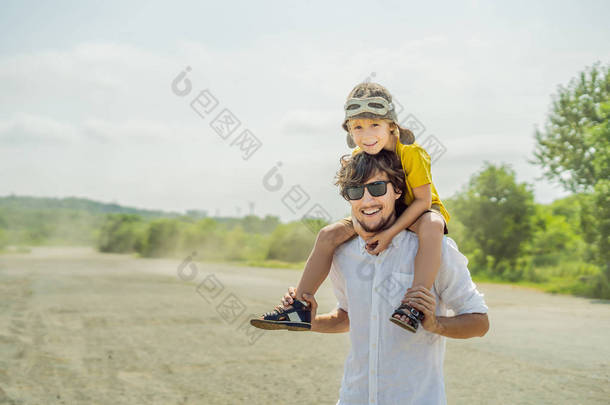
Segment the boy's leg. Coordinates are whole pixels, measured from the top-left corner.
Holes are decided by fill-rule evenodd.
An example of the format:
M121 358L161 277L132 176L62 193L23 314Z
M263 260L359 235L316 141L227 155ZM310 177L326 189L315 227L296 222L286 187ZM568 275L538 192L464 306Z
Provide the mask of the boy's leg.
M314 247L307 261L300 280L296 288L297 299L302 300L303 293L307 293L314 295L319 287L329 274L333 256L336 248L356 235L350 216L337 222L326 226L319 231Z
M445 223L443 217L439 214L435 212L425 212L410 228L418 235L419 245L414 264L414 272L413 287L421 285L430 290L435 280L441 261L441 252L442 240L444 233Z
M409 229L416 233L419 241L418 250L414 263L414 277L412 287L421 285L430 291L440 267L441 259L442 240L445 228L445 223L442 215L436 212L427 211L419 217L419 218ZM393 316L406 322L407 316L397 314Z

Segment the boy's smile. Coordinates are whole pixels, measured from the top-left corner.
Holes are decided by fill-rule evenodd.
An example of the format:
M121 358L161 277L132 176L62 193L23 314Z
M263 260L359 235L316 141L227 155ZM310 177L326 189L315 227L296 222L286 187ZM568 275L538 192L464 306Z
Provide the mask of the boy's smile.
M353 139L355 144L368 154L377 154L383 149L388 149L393 150L393 145L390 145L390 138L391 138L389 122L387 120L379 119L370 119L364 118L362 119L353 119L349 120L348 125L350 129L350 133Z

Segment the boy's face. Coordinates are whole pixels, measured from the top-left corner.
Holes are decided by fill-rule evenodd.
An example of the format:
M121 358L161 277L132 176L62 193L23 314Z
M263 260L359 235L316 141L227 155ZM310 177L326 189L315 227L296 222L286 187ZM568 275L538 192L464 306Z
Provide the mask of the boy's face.
M363 151L369 154L377 154L388 144L390 137L390 125L389 121L381 119L374 119L365 118L361 119L352 119L348 120L348 127L355 144Z

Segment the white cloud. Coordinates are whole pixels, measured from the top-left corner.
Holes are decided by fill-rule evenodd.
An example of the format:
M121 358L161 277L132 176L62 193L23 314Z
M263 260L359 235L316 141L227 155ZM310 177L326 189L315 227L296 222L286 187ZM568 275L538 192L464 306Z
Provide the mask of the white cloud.
M193 126L189 127L174 125L162 122L139 120L133 120L117 123L104 121L97 119L85 121L81 126L83 134L87 137L109 143L113 142L120 143L128 142L132 141L136 142L161 141L185 141L191 139L195 139L199 136L196 130Z
M31 146L33 144L60 144L68 142L72 142L78 139L78 132L72 124L68 123L62 123L46 117L35 116L24 113L19 113L10 119L2 121L0 119L0 143L7 145L13 145L17 146L26 144Z
M50 118L19 113L12 118L4 121L0 120L0 143L7 145L30 145L38 143L45 145L79 144L86 145L93 140L93 145L99 142L103 143L121 145L127 143L177 141L197 140L201 137L195 126L189 127L161 122L141 120L132 120L120 122L110 122L97 119L86 120L80 123L61 122Z
M338 132L343 132L339 124L343 118L342 111L338 109L336 112L326 110L304 109L294 109L285 113L280 120L280 127L282 132L289 136L292 135L322 136L333 131Z
M204 43L189 41L176 43L172 53L152 51L135 46L111 43L84 43L69 49L36 51L0 57L0 80L4 85L0 97L0 142L18 147L76 145L92 151L104 144L104 154L90 153L91 165L106 169L96 172L96 193L109 193L120 200L121 194L136 205L169 209L202 208L213 211L227 200L249 195L264 201L265 212L292 217L282 206L278 196L261 195L260 177L276 161L283 160L287 184L300 184L316 193L312 198L324 203L337 216L346 208L330 187L339 156L347 151L340 124L343 117L342 107L350 88L374 72L375 79L388 87L409 113L414 113L426 125L427 133L436 135L447 147L447 152L435 167L434 177L447 197L460 187L484 160L522 162L532 147L532 124L543 120L555 85L570 78L596 55L582 51L577 60L567 54L545 53L544 58L528 59L541 49L522 32L518 38L501 37L475 32L462 37L440 34L419 38L395 37L380 43L345 40L337 37L315 44L304 40L305 33L260 36L251 47L219 50ZM219 109L227 107L263 141L264 147L253 159L245 163L238 152L209 128L212 116L202 119L188 105L198 91L209 88L220 101ZM63 160L40 166L40 170L59 179L84 162L67 153ZM170 91L170 82L188 64L194 92L180 99ZM12 185L22 191L42 189L39 173L32 168L15 173L23 180ZM63 177L65 193L85 189L79 177ZM2 170L22 167L9 153L1 154ZM216 176L215 193L205 193L194 185ZM516 166L522 180L534 181L528 167ZM150 170L132 170L134 161L156 168L153 177ZM111 159L116 168L105 168L107 159ZM181 199L165 195L169 189ZM120 173L130 173L131 178L123 179ZM53 159L41 153L38 159ZM11 192L5 187L0 193Z

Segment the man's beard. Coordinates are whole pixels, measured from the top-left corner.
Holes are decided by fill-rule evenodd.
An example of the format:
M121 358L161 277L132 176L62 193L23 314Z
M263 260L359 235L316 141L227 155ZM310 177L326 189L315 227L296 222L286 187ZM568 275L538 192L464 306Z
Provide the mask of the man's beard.
M395 221L394 222L395 216L395 212L393 211L389 216L378 225L374 228L370 228L367 226L361 221L359 221L362 228L367 232L372 233L376 233L385 229L389 228Z

